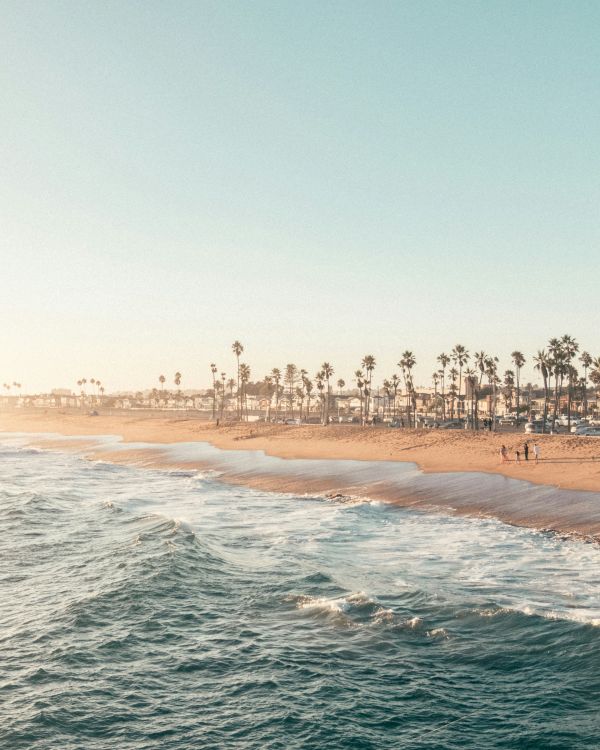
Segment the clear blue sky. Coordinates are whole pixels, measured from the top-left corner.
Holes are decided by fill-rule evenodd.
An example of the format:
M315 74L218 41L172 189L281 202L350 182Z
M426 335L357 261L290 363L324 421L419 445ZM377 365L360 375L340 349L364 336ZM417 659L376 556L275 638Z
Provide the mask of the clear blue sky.
M99 377L111 388L155 386L160 373L184 372L183 387L209 384L209 362L233 373L232 340L241 339L255 378L289 361L313 371L326 359L348 382L364 354L375 354L379 379L391 375L403 350L412 349L417 357L416 382L428 382L438 354L458 343L500 355L502 371L515 347L529 355L551 336L571 333L596 356L600 355L598 299L600 220L600 4L595 2L73 2L2 0L0 102L2 306L0 380L20 380L29 389L74 385L76 378Z

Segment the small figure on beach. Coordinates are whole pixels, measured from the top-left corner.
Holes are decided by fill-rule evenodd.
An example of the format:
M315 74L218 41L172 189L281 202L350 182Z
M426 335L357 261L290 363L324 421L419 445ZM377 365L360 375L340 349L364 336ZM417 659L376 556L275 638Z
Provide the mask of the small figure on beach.
M536 442L533 447L533 451L535 459L535 463L537 464L539 460L540 456L540 448Z
M502 445L500 450L501 458L501 462L505 464L508 460L508 454L507 449L505 445Z
M527 441L525 441L523 448L524 455L525 459L525 461L528 461L529 451L529 446Z
M520 458L520 451L517 449L515 453L515 460L517 464L519 464L521 463Z

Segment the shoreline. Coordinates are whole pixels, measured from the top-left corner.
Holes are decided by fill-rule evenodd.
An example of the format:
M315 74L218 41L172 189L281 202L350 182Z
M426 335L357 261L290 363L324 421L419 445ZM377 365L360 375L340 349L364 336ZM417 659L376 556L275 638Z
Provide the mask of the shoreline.
M233 423L220 426L193 418L139 416L134 414L89 416L83 414L14 412L0 412L0 432L57 433L67 436L95 436L103 434L120 435L124 443L138 442L151 443L207 442L223 450L262 450L266 455L287 459L313 459L414 462L423 473L478 472L525 480L533 484L581 491L600 492L600 439L568 435L526 435L522 433L496 433L379 428L333 425L326 427L315 425L294 426L259 423ZM532 458L517 465L514 460L515 449L522 449L526 440L532 446L536 441L541 449L541 461L536 465ZM500 448L505 443L512 460L506 464L500 463Z
M143 468L216 470L220 481L278 493L322 496L341 503L359 497L410 508L480 518L493 518L508 524L572 536L595 542L600 540L600 482L595 487L571 488L534 480L527 475L546 466L498 466L496 471L477 465L473 439L483 437L460 433L440 436L473 454L468 468L455 461L445 471L430 463L423 471L414 451L440 451L438 433L424 435L417 431L402 435L382 430L376 433L367 428L348 435L348 428L298 427L238 424L218 428L193 420L167 420L160 418L87 417L80 415L33 415L0 420L0 432L31 434L33 446L80 453L87 458ZM572 455L562 459L567 463L548 463L565 474L582 459ZM588 480L600 472L600 462L591 458L583 462ZM485 435L483 442L487 447L507 435ZM421 445L404 445L408 440Z

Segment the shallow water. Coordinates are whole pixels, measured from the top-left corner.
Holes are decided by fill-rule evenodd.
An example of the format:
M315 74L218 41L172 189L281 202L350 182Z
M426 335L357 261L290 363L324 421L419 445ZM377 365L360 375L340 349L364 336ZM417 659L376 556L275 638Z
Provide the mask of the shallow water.
M598 748L600 740L597 706L600 695L600 549L596 546L486 520L398 508L377 502L333 502L320 497L290 496L227 485L211 472L151 470L86 461L77 455L31 450L18 439L3 438L0 455L0 631L2 662L0 677L0 747L30 749L261 748Z

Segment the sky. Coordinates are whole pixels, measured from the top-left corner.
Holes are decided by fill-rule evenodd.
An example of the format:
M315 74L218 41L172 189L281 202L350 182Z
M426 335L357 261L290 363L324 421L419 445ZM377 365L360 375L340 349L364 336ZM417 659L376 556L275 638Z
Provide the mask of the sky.
M183 373L182 388L209 386L211 362L233 375L232 341L240 340L254 380L291 361L313 373L326 360L349 384L365 353L376 357L375 380L391 376L406 348L416 356L415 383L429 385L438 354L458 344L499 356L501 373L510 366L510 352L519 348L528 358L522 377L534 379L531 357L550 337L570 333L594 356L600 356L598 289L600 233L600 4L593 2L251 2L0 0L0 167L0 261L4 282L0 299L0 380L21 382L27 392L74 386L81 377L101 379L107 390L156 388L159 374Z

